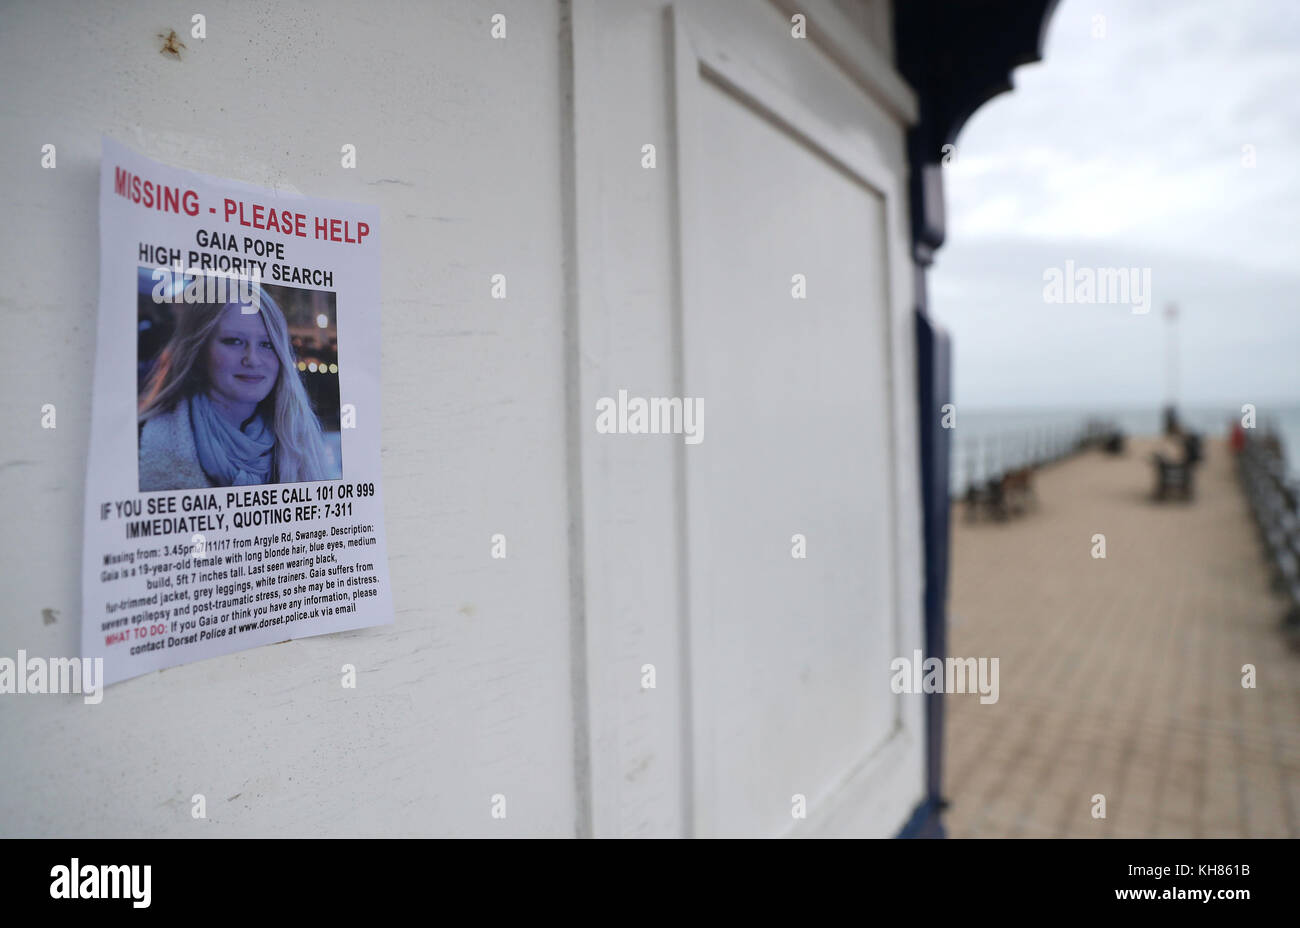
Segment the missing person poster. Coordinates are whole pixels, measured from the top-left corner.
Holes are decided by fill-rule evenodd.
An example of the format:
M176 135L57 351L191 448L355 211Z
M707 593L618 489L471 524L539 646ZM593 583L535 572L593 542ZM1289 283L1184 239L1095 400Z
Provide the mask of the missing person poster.
M159 164L104 138L100 190L100 297L86 497L83 574L83 658L102 657L106 684L166 667L280 641L388 623L393 619L384 533L380 463L380 222L375 207L293 196Z

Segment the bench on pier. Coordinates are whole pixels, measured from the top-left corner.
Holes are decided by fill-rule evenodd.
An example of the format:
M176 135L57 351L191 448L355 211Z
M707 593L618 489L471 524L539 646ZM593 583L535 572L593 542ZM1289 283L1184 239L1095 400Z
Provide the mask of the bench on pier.
M1037 504L1033 486L1033 467L1026 466L1014 469L980 484L972 484L968 489L965 499L966 507L965 514L968 521L973 520L982 512L995 520L1004 521L1015 515L1021 515Z
M1155 499L1161 501L1174 497L1189 501L1194 497L1194 475L1195 467L1203 458L1200 436L1193 433L1183 435L1183 453L1181 459L1175 460L1158 452L1153 452L1151 456L1156 473Z

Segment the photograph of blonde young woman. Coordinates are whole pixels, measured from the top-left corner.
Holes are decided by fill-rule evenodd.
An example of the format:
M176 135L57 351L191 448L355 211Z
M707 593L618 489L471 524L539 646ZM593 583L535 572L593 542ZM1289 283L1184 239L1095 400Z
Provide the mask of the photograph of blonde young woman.
M335 300L331 292L262 284L252 288L252 302L244 304L235 288L207 302L184 302L179 278L174 292L165 284L156 284L152 268L139 268L138 321L138 370L139 486L140 492L333 480L342 478ZM204 291L210 298L217 288L207 286Z

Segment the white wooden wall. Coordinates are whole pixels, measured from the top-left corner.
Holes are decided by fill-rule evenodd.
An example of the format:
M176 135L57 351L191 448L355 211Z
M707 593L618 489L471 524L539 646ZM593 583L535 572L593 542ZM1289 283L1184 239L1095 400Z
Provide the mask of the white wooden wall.
M698 683L712 673L693 646L692 573L688 462L680 438L596 435L593 401L624 386L648 396L681 393L682 221L677 119L683 24L745 60L884 179L889 247L906 256L904 132L911 98L889 67L887 2L801 4L831 38L792 47L786 10L754 0L476 3L225 3L207 9L207 40L189 39L188 13L164 2L7 5L0 12L0 200L6 208L0 230L0 490L7 527L0 537L6 607L0 614L0 655L77 653L80 533L95 322L99 135L107 134L151 157L219 176L325 197L377 203L383 211L383 476L396 624L383 628L305 639L166 670L112 687L97 707L73 697L0 696L0 835L659 835L727 833L894 833L922 796L920 704L879 695L893 720L880 743L849 744L843 770L815 785L808 820L783 827L716 822L717 787L699 782L705 743ZM892 480L894 546L883 610L899 654L920 643L920 528L907 263L886 257L886 344L875 345L893 438L862 478ZM179 61L159 53L158 32L174 28L188 47ZM490 300L489 277L507 274L509 300ZM818 545L852 544L832 520ZM339 687L342 663L360 670L357 690ZM488 18L506 14L508 38L492 40ZM57 405L58 428L39 428L43 403ZM341 170L339 148L357 145L357 169ZM643 144L657 145L659 168L640 168ZM490 558L492 534L507 535L508 558ZM58 168L39 167L43 144L57 145ZM640 667L655 664L658 688L642 690ZM189 815L195 793L207 797L207 820ZM507 818L489 815L495 793L507 796ZM866 260L847 242L844 261Z

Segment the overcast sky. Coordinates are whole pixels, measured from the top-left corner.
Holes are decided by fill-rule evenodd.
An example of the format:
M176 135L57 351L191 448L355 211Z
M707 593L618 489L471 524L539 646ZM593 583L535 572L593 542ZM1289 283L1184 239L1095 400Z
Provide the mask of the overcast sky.
M1063 0L1050 25L1043 62L1016 70L1014 91L995 98L977 111L958 137L956 157L945 169L949 235L930 275L931 313L954 334L956 395L959 406L1157 406L1164 400L1165 304L1177 303L1182 399L1187 405L1300 404L1300 4L1300 0ZM1150 267L1153 310L1144 316L1123 305L1055 305L1043 301L1045 269L1076 267ZM1105 38L1092 37L1094 15L1105 16ZM1243 166L1244 145L1254 145L1256 167Z

